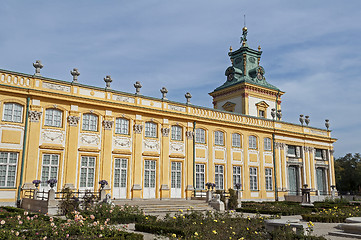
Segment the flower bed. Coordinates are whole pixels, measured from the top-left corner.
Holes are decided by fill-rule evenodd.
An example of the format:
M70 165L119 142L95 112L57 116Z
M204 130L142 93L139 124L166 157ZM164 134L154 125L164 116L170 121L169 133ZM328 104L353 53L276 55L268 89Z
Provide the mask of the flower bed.
M119 229L109 225L109 220L101 221L83 216L77 212L75 212L73 217L66 220L63 220L39 214L29 213L20 209L0 208L0 211L2 215L0 223L0 239L17 239L21 238L32 239L92 239L104 238L125 239L132 239L139 240L143 239L143 235L125 232Z
M345 222L346 218L351 217L360 217L361 215L361 208L357 206L355 207L346 207L338 208L340 207L335 207L328 209L323 209L315 213L311 214L304 214L302 215L302 219L306 221L321 222L334 223L341 222Z
M167 216L162 220L149 219L143 223L137 223L135 226L137 231L140 231L166 235L172 239L182 238L183 239L253 239L257 240L264 239L316 239L320 240L325 238L311 236L307 237L303 235L298 236L288 227L274 233L269 233L265 230L264 223L264 218L260 216L253 218L248 217L244 218L238 216L230 213L218 213L208 212L205 214L194 212L190 212L183 214L182 212L173 217Z
M310 213L312 212L312 208L306 207L302 207L299 203L289 202L242 202L242 208L237 208L236 210L237 212L256 213L264 214L279 215L294 215Z

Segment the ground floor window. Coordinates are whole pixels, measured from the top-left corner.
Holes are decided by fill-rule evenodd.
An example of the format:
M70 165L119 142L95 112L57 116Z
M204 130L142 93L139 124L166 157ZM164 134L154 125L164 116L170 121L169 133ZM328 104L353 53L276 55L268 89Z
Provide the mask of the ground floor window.
M270 168L266 168L265 170L266 190L269 191L273 190L272 172L272 169Z
M222 165L215 165L215 179L216 189L219 190L223 190L224 188L224 166Z
M18 153L10 152L0 152L0 187L15 187L16 173L17 163L18 157Z
M92 188L94 187L95 169L95 164L96 158L94 157L86 156L82 156L81 159L80 181L80 187L83 188Z
M196 189L204 189L205 187L205 165L203 164L196 164Z
M233 185L234 189L237 189L236 184L241 184L241 168L240 166L233 166ZM240 187L241 190L242 187ZM243 185L239 185L241 186Z
M249 170L250 176L250 190L258 190L258 185L257 172L257 168L253 167L250 167L250 172Z
M41 184L42 186L46 186L48 185L47 182L49 179L58 179L58 171L59 159L59 155L57 154L43 154L42 163L41 180Z
M119 187L124 188L126 187L127 173L127 159L123 159L117 158L115 159L114 172L114 187Z

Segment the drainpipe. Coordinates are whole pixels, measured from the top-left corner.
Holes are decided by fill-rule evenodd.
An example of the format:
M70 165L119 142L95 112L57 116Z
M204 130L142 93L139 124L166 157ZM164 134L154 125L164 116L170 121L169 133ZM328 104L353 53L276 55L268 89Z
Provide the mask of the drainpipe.
M196 151L195 146L196 130L196 121L194 121L193 124L193 181L194 195L195 197L196 191L196 187L195 189L196 181L196 163L195 165L196 159Z
M18 207L20 205L20 201L21 187L23 183L24 164L25 160L26 143L27 139L28 120L29 112L29 107L30 97L27 97L25 123L24 135L23 140L22 158L21 166L20 179L18 189L17 199L17 203Z
M272 134L273 152L273 162L274 170L275 194L275 201L278 201L278 190L277 179L276 160L275 143L275 119L273 119L273 123L274 131ZM278 103L279 89L276 96L275 108L277 114ZM277 117L276 115L275 118Z

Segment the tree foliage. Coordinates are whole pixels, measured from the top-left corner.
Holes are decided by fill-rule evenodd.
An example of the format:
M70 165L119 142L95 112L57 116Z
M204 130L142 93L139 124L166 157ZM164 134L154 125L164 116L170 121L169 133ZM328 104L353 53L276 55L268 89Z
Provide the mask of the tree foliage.
M335 167L336 185L338 190L342 192L359 193L361 192L361 156L359 153L353 154L349 153L342 157L335 159Z

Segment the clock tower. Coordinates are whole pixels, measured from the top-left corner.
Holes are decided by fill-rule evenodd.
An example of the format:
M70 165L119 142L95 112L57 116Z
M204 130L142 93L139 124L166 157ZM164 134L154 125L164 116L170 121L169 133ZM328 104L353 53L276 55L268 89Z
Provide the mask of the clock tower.
M228 55L229 55L232 65L227 68L225 72L226 78L226 82L222 85L216 88L213 92L209 93L213 98L214 109L216 109L264 118L272 119L271 114L271 109L274 108L280 111L281 107L281 97L284 93L277 88L266 81L264 68L259 65L262 53L260 45L256 51L248 46L247 39L248 29L244 26L241 41L241 47L237 50L233 52L231 47Z

